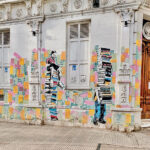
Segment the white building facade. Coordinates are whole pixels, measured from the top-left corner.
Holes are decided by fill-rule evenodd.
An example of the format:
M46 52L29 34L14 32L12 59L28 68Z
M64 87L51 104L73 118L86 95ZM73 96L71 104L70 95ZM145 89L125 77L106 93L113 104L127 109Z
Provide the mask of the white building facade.
M144 53L144 49L149 50L150 32L150 0L53 0L9 0L5 1L0 2L0 72L1 76L0 83L0 119L18 122L37 123L41 123L57 125L82 126L105 126L116 130L125 131L131 131L140 129L141 123L141 118L149 118L149 104L148 93L142 94L142 90L149 92L149 83L148 76L144 75L143 71L146 72L147 68L144 68L146 59L148 54ZM143 40L147 45L147 47L142 47Z

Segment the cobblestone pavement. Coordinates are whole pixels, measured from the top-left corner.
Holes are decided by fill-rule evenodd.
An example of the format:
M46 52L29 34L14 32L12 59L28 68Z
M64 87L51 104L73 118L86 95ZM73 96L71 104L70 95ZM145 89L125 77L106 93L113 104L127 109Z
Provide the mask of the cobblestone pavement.
M0 122L0 150L150 150L150 129L146 129L139 132L134 132L129 134L113 131L101 129L89 128L66 127L50 126L44 125L46 126L39 126L29 125L10 123L6 123Z

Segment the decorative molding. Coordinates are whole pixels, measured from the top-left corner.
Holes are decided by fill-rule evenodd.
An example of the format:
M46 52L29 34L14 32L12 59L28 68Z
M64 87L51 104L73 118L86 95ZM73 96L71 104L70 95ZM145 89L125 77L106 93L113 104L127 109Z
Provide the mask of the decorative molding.
M80 9L82 5L82 0L74 0L74 6L76 9Z
M148 40L150 40L150 22L146 22L143 27L143 36Z
M123 63L123 64L119 70L118 82L119 84L119 99L118 104L121 105L129 105L129 84L131 81L131 69L130 69L128 64L127 63Z
M18 18L19 18L23 16L23 10L19 8L18 10L17 8L16 15Z
M93 7L93 0L88 0L88 9L92 9Z
M40 22L41 24L44 20L44 17L43 17L39 19L27 20L27 22L26 22L31 28L32 34L34 31L36 35L37 34L39 33L39 28Z
M143 0L143 3L142 1L143 6L150 8L150 0Z
M125 8L127 7L122 8L120 7L116 7L115 10L115 12L119 14L121 18L122 23L123 22L126 22L127 24L134 23L134 19L135 11L137 7L134 8L134 9L131 7L129 7Z
M32 90L32 100L35 101L36 101L37 97L36 92L37 94L36 87L37 86L33 85Z
M57 4L51 4L50 7L50 11L52 12L56 12L57 10Z
M9 20L11 19L11 4L9 3L4 5L5 6L5 10L6 18L4 19Z
M38 16L42 15L42 0L36 0L37 13L37 15L40 15Z
M131 69L129 68L129 64L125 63L122 63L124 64L120 67L119 72L118 82L123 83L130 83L131 81L131 77L130 79L131 75Z
M0 20L3 20L4 18L4 13L2 12L0 12Z
M110 3L110 0L101 0L101 5L105 6L106 5Z
M27 16L31 16L32 14L32 5L31 0L25 0L24 3L25 1L27 12Z
M127 1L124 0L117 0L117 4L123 4Z
M64 0L62 5L63 7L62 13L63 12L65 13L68 12L68 8L69 0Z

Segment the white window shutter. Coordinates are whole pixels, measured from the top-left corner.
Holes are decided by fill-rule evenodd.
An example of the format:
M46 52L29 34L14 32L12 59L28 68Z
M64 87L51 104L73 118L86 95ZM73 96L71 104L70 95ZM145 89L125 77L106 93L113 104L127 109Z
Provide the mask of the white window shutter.
M79 23L70 24L68 27L68 40L67 63L67 87L70 89L84 89L88 87L89 85L89 45L89 22L77 22Z

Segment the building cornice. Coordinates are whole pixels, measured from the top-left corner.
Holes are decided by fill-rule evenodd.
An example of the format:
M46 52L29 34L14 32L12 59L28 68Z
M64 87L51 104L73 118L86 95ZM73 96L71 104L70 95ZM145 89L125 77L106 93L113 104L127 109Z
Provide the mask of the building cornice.
M101 7L99 8L92 8L91 6L85 9L73 10L71 11L67 9L68 1L64 0L66 3L65 8L68 10L62 11L58 11L47 14L43 11L42 12L43 6L47 1L45 0L37 0L35 4L36 4L38 12L37 13L33 15L31 12L32 8L32 0L8 0L7 2L5 1L0 2L0 6L1 5L5 6L4 8L7 13L3 13L6 14L4 19L1 19L1 13L0 16L0 24L2 24L19 23L25 22L28 20L43 18L44 15L45 17L45 19L52 18L61 18L69 16L78 15L84 15L98 13L107 13L115 11L117 13L118 13L123 10L129 9L136 10L134 11L138 10L143 7L142 3L141 1L137 2L125 3L125 2L111 3L113 5L101 5ZM25 12L26 12L24 16L16 18L10 16L12 15L10 14L12 10L11 5L13 5L13 3L16 3L16 7L17 7L17 3L20 4L21 1L24 6ZM52 3L46 5L52 6L51 5L51 4ZM18 8L19 10L19 5L18 6L17 10ZM88 0L87 0L88 2L90 1ZM53 7L54 5L54 4L52 5ZM63 4L62 4L63 6L65 5ZM6 7L8 6L9 4L9 7ZM62 9L64 9L63 7ZM42 10L39 10L40 9ZM54 9L53 10L54 12Z

